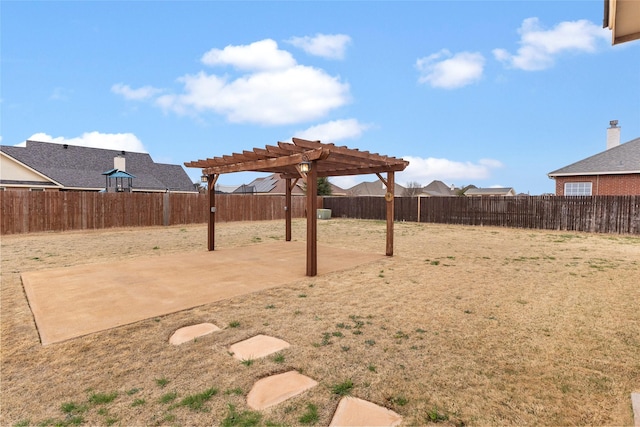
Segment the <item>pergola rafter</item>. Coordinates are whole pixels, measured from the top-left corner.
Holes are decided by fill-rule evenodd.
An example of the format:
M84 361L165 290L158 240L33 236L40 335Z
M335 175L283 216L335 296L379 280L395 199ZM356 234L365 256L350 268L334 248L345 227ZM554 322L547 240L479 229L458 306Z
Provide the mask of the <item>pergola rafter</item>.
M386 198L387 204L387 244L386 255L393 256L394 173L405 169L409 162L402 159L316 141L293 138L291 142L278 142L277 146L271 145L239 153L184 163L188 167L201 168L204 175L208 175L208 185L210 206L208 250L214 250L215 232L215 182L220 174L227 173L252 171L259 172L278 173L286 182L286 240L291 241L291 200L292 180L304 179L307 183L307 276L317 275L317 224L316 211L317 203L316 190L316 178L323 177L368 174L376 174L387 188ZM309 171L305 174L299 170L302 162L311 164ZM382 178L383 173L387 173L387 179Z

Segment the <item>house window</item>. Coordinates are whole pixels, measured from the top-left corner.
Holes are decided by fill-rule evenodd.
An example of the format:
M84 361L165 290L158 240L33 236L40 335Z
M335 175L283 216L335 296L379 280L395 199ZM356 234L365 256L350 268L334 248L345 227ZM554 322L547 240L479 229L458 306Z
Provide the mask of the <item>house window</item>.
M44 192L44 189L42 188L30 188L29 190L33 192Z
M592 196L592 182L569 182L565 183L564 194L566 196Z

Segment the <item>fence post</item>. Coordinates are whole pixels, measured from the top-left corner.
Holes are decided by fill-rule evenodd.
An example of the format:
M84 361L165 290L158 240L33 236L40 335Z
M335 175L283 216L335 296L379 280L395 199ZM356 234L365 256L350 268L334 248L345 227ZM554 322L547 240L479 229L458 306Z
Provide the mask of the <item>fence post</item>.
M170 194L168 191L163 194L163 225L167 227L170 223Z

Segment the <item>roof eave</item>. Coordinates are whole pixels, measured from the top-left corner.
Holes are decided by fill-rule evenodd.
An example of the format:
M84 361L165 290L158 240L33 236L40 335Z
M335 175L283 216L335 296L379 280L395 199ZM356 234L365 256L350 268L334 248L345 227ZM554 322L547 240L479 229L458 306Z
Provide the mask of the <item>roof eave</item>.
M612 175L619 175L636 174L640 174L640 169L635 171L609 171L587 172L580 172L558 173L550 173L546 175L551 178L565 176L589 176Z

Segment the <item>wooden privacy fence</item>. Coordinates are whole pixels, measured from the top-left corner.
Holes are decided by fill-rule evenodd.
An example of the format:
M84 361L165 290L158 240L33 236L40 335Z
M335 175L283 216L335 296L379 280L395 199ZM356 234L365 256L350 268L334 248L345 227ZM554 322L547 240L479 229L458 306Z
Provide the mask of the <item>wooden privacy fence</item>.
M588 196L581 197L541 196L519 196L513 197L401 197L395 198L395 220L470 225L502 226L507 227L626 234L640 234L640 196ZM325 197L322 202L325 209L332 209L332 217L342 217L368 219L385 219L385 200L380 197Z
M520 196L516 197L401 197L395 198L395 221L404 221L542 229L624 234L640 234L640 196L602 196L580 197L540 196ZM147 226L207 223L209 209L207 196L203 194L155 193L36 192L21 191L0 191L0 234ZM222 222L284 219L284 196L216 194L216 220ZM333 217L385 220L386 216L386 203L383 197L322 197L317 206L332 210ZM292 218L305 217L305 197L294 196L292 202Z
M201 194L171 193L120 193L0 191L0 234L9 234L54 231L95 229L118 227L155 226L200 223L207 223L209 207L207 195ZM284 196L240 195L216 194L216 220L222 222L285 219L284 207L285 201ZM305 217L305 198L295 196L292 201L292 217L296 218Z

